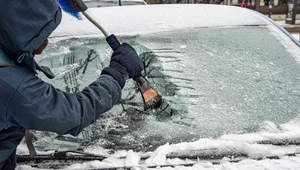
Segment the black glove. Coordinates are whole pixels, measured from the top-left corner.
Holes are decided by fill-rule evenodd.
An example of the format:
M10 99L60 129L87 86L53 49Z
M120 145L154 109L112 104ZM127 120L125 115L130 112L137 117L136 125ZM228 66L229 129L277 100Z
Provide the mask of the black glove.
M122 43L113 53L111 59L110 64L108 67L104 68L101 74L107 74L111 76L116 80L117 80L121 87L122 89L125 85L125 81L127 78L131 78L135 79L140 76L143 69L143 65L141 61L133 47L126 43Z

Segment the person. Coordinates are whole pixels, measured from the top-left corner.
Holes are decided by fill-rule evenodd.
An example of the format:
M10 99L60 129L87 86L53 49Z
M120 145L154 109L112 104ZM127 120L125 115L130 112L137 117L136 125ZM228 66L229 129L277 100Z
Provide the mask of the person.
M81 91L75 94L62 91L47 83L40 79L37 75L43 72L50 78L54 77L48 68L40 66L35 60L34 56L42 52L47 45L48 41L47 39L60 23L62 17L62 13L57 0L10 0L8 1L0 1L0 11L6 11L1 14L0 23L0 169L10 170L16 168L16 149L24 136L25 129L55 132L59 134L66 134L77 135L86 127L94 122L105 112L118 103L121 97L121 91L125 84L126 80L126 75L133 79L141 75L143 65L136 52L130 45L123 43L113 52L109 66L103 69L98 78L92 83Z

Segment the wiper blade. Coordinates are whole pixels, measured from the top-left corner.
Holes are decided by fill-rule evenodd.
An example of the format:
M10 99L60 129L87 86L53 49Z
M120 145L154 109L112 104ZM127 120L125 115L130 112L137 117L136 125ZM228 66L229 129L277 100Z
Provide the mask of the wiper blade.
M232 163L236 163L246 159L257 160L257 161L265 159L279 159L283 156L295 156L299 154L299 152L295 153L291 153L285 154L278 156L276 155L272 156L250 157L247 153L240 151L232 149L227 150L225 149L211 148L213 149L204 149L191 151L187 151L173 152L166 155L166 158L171 159L177 158L184 161L188 159L190 162L178 164L147 165L144 164L146 159L150 158L149 154L145 155L140 155L141 157L139 165L135 167L148 168L162 167L191 166L197 163L204 162L209 162L216 165L221 164L222 158L229 158L225 161ZM83 163L87 161L96 161L94 160L102 161L107 158L112 157L107 155L101 155L90 153L83 152L75 150L70 150L66 151L57 151L53 153L49 154L43 154L31 156L29 155L17 155L17 161L18 165L28 165L33 167L42 168L49 168L60 169L73 164ZM120 166L109 166L111 167L101 169L109 170L126 169L130 169L134 167ZM120 159L126 159L126 157L114 157Z
M272 140L268 140L258 141L254 143L260 144L264 144L275 145L280 146L295 145L300 145L300 139L274 139Z
M86 161L97 160L101 161L108 157L107 156L89 153L73 150L69 150L67 151L55 151L54 153L48 154L27 155L18 155L16 156L17 160L17 163L23 164L38 163L44 162L57 160L66 161L71 161L82 162Z
M169 158L174 159L172 158L188 159L192 159L209 160L214 160L221 159L225 157L231 158L244 157L248 157L248 154L240 151L231 149L229 150L222 150L215 148L211 149L208 149L196 150L180 152L173 152L167 155L166 157Z

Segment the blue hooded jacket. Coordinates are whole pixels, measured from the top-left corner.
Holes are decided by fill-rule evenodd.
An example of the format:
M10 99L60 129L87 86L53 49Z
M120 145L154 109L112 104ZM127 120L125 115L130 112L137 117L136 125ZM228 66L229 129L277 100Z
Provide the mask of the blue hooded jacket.
M67 134L76 135L82 131L85 127L91 124L120 100L121 94L121 87L110 75L102 75L95 81L78 93L74 94L64 92L43 81L35 74L39 67L34 60L32 53L54 30L59 24L61 20L61 11L56 0L2 0L0 3L0 10L3 11L0 18L0 63L10 63L14 62L15 66L0 66L0 169L14 169L16 166L15 159L16 149L20 142L24 136L24 129L29 129L55 132L59 134Z

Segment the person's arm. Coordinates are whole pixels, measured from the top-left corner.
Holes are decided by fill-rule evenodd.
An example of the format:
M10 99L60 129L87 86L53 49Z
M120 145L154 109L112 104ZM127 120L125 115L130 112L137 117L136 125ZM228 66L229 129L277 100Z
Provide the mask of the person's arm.
M66 134L77 135L87 126L91 124L100 117L100 115L114 106L121 99L121 90L124 86L127 78L132 78L134 79L140 76L143 68L143 65L134 48L125 43L121 45L113 52L110 65L102 70L101 76L91 84L80 92L75 94L64 92L43 81L29 72L27 74L22 81L20 86L15 88L16 92L12 100L9 105L8 114L8 122L11 122L17 127L19 125L26 129L30 129L55 132L59 134Z
M75 94L64 92L43 81L37 77L30 74L28 74L23 81L21 85L17 90L15 95L9 107L9 116L10 122L15 122L26 129L30 129L55 132L59 134L66 134L77 135L87 126L94 122L103 113L110 109L120 100L121 94L121 89L117 81L116 81L110 76L106 75L102 75L94 82L80 92Z

